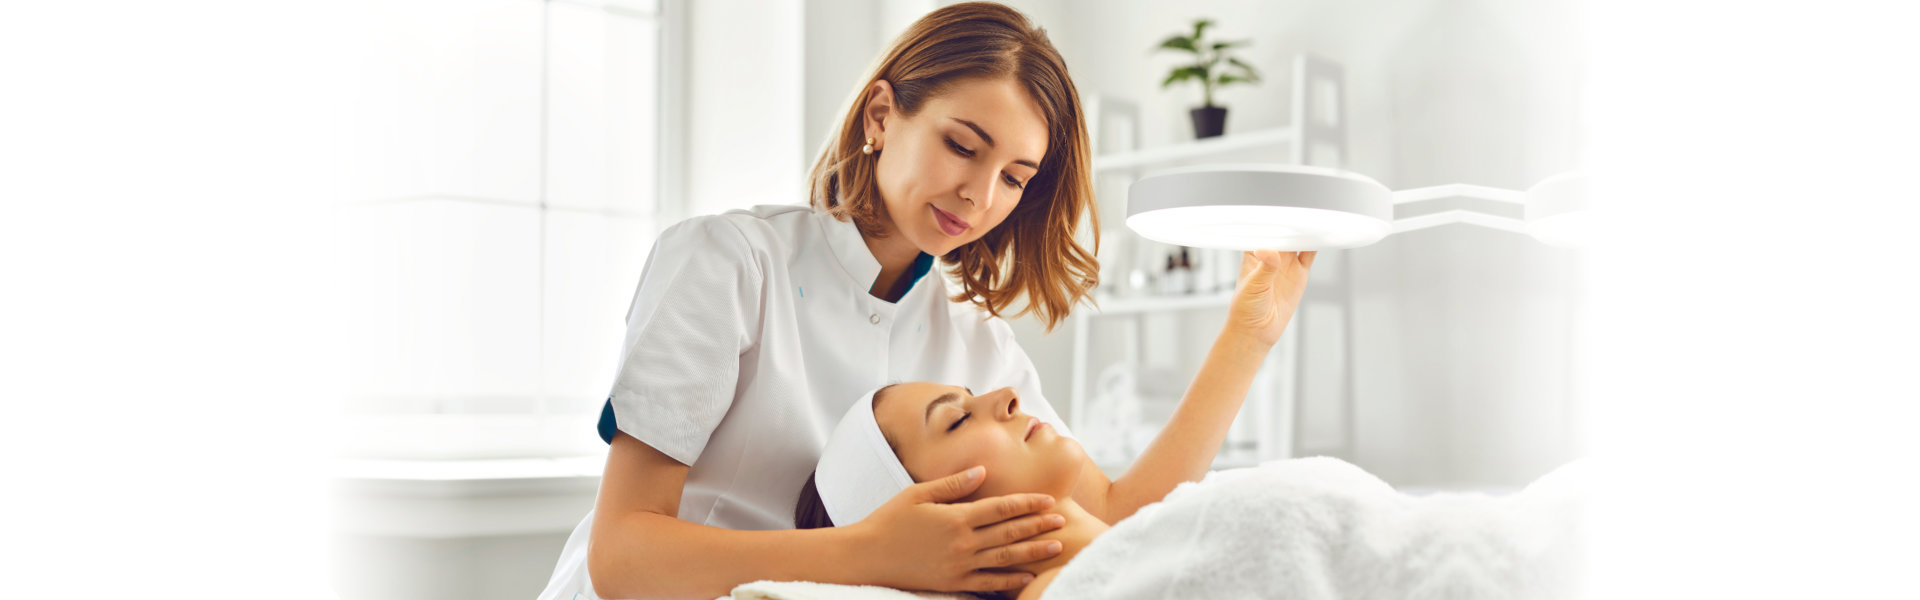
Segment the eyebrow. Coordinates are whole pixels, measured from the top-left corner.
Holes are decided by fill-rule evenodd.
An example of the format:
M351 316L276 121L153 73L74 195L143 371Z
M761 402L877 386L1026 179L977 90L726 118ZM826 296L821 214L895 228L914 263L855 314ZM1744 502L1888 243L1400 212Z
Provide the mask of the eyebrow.
M968 120L950 117L951 120L958 122L968 127L984 140L989 147L996 147L994 140L987 132L975 123ZM1013 162L1038 170L1039 166L1033 161L1022 159L1018 159Z
M927 406L923 420L923 425L927 424L930 420L932 413L936 407L945 404L956 403L960 401L958 394L952 392L948 392L938 397L931 403ZM971 389L963 387L962 389L966 389L969 395L974 395Z

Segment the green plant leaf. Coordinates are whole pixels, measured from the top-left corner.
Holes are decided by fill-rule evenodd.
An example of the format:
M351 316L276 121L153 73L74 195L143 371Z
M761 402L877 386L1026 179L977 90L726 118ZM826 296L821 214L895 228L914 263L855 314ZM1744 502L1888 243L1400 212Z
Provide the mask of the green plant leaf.
M1198 49L1194 45L1193 40L1184 36L1175 35L1165 40L1159 45L1157 49L1170 49L1198 53Z
M1176 83L1190 78L1190 76L1184 69L1176 69L1164 79L1161 85L1162 88L1169 87Z
M1259 74L1252 66L1236 58L1230 57L1226 59L1230 64L1243 70L1241 77L1250 82L1259 82Z
M1162 86L1164 88L1172 85L1172 84L1197 78L1204 79L1206 75L1205 70L1198 66L1190 65L1177 68L1163 81Z
M1202 18L1195 21L1193 34L1191 39L1197 42L1202 36L1205 29L1215 23L1210 19Z
M1231 74L1227 74L1221 76L1217 81L1216 85L1223 86L1235 83L1250 83L1256 80L1237 76Z
M1227 41L1217 42L1211 45L1212 50L1217 51L1233 48L1244 47L1250 45L1250 40L1239 40L1235 41Z

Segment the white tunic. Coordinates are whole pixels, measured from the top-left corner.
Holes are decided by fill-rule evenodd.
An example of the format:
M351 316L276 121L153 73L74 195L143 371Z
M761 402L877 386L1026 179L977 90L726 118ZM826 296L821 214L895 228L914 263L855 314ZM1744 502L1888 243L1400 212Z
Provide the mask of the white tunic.
M610 394L618 429L690 467L677 516L690 522L738 530L790 529L799 490L816 464L830 431L855 400L874 388L896 382L927 381L966 386L978 392L1010 386L1018 390L1025 411L1072 435L1041 393L1038 374L1004 320L989 317L969 302L952 302L948 282L937 271L919 279L896 305L867 294L881 269L855 225L802 205L773 205L689 219L667 229L653 247L629 312L621 367ZM585 563L592 518L591 512L568 540L543 598L594 598Z
M622 365L610 395L619 429L691 467L679 507L682 520L732 529L789 529L798 492L817 461L829 433L852 402L874 388L896 382L925 381L967 386L978 392L1012 385L1023 399L1023 409L1066 432L1064 424L1043 397L1035 369L1003 320L989 317L970 303L951 301L946 279L935 272L917 281L896 305L867 293L881 269L855 225L803 206L765 206L690 219L668 229L655 244L629 313Z

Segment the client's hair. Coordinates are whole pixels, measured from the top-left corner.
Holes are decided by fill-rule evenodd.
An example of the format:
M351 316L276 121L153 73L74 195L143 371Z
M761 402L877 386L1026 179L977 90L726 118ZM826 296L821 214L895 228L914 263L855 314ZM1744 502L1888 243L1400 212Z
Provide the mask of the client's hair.
M815 483L815 476L810 474L800 491L794 514L795 529L805 529L826 528L835 526L825 508Z

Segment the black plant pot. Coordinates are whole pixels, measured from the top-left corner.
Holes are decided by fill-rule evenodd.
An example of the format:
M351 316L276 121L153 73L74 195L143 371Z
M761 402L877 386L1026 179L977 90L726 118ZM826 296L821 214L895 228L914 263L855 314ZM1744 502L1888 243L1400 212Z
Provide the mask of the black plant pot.
M1201 139L1222 135L1227 114L1227 109L1223 107L1211 106L1205 106L1189 111L1194 126L1196 138Z

